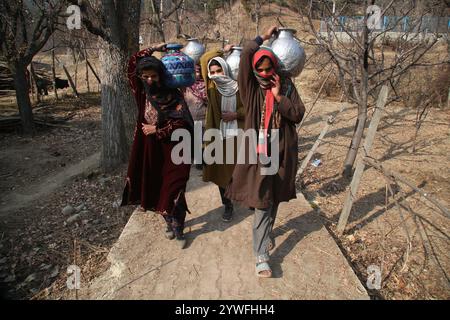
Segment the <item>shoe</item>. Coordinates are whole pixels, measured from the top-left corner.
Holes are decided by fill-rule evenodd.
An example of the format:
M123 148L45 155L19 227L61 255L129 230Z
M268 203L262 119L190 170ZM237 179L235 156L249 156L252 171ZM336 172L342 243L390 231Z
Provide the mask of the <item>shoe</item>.
M184 249L186 246L187 241L186 240L185 236L183 232L183 228L181 227L176 227L175 230L174 234L176 239L177 246L181 249Z
M176 239L177 246L181 249L185 249L187 241L186 240L186 239L184 235L180 236L177 236Z
M166 225L165 236L168 240L171 240L175 238L175 235L172 229L169 225Z
M226 205L225 208L225 210L222 216L222 220L226 222L230 222L232 220L233 214L233 206L231 205Z

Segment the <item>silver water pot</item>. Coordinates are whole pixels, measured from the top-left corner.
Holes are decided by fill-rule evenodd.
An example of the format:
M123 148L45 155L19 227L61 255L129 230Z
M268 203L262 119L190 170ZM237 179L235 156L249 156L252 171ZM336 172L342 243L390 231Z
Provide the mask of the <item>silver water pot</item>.
M238 77L240 58L240 56L243 49L242 47L232 47L232 49L231 53L226 59L226 61L230 68L232 78L237 81Z
M278 34L274 40L272 39L270 46L271 46L272 51L276 54L280 61L281 65L281 69L291 77L296 77L300 74L303 69L306 60L306 56L305 52L303 48L300 44L294 37L296 30L288 28L279 28Z
M191 38L187 40L188 42L186 46L184 47L183 52L187 55L192 59L194 60L195 64L198 64L201 56L205 53L205 47L195 38Z

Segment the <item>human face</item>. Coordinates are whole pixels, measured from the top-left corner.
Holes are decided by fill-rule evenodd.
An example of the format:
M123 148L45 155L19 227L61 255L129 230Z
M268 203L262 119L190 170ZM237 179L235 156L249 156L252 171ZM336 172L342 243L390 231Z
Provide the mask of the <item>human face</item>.
M159 85L159 80L160 82L159 75L155 70L151 70L151 69L149 70L143 70L141 75L141 79L146 82L149 86L155 85Z
M214 66L210 66L210 75L213 76L219 76L224 75L224 73L223 69L219 66L213 65Z
M197 67L195 71L196 79L201 79L202 77L201 72L202 71L198 68Z
M273 67L272 63L270 59L266 57L267 58L264 58L260 64L256 69L256 70L260 75L264 76L268 76L273 74Z

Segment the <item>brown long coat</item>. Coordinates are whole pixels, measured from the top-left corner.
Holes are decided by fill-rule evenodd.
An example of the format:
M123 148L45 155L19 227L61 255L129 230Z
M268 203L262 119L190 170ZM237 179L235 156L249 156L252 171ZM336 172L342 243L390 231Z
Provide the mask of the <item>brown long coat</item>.
M284 79L290 84L291 89L288 97L283 96L278 106L278 111L281 116L281 122L279 132L279 171L274 175L261 175L261 164L236 164L230 185L226 188L226 196L246 206L262 209L267 208L273 203L285 202L296 198L295 180L298 158L298 138L295 125L301 121L305 112L305 108L291 79ZM264 104L264 94L257 81L252 68L252 59L254 54L259 48L259 44L255 41L248 41L244 47L241 57L238 76L239 90L245 110L245 130L259 128L261 115L261 108Z

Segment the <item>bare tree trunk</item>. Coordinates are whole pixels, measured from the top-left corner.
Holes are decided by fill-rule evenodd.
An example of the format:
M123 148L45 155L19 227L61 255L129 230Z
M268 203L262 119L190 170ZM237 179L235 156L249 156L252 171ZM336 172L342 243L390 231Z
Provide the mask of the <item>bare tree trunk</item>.
M156 10L156 6L155 5L154 0L150 0L150 3L153 14L156 20L156 23L157 27L155 28L158 34L159 38L159 39L161 42L165 42L164 27L162 22L160 18L161 17L162 9L162 3L161 6L161 13Z
M255 10L256 26L256 36L260 35L259 34L259 28L260 24L259 17L260 19L259 13L260 15L259 10L259 6L258 1L255 1Z
M126 5L130 8L126 16L121 16L117 26L111 25L113 31L116 27L118 32L111 32L110 42L103 42L100 58L102 71L101 93L102 101L102 148L101 163L104 170L110 170L117 167L128 160L130 148L132 143L136 126L137 110L136 103L128 82L127 71L128 63L130 56L139 50L139 25L134 22L139 21L140 15L140 0L129 0ZM126 33L126 38L122 35Z
M111 45L106 45L106 49L102 51L100 59L102 67L101 99L102 103L102 157L101 162L104 169L107 170L117 167L118 165L127 161L129 153L133 131L136 124L135 120L136 108L126 77L122 76L127 73L125 69L128 63L128 58Z
M35 125L34 125L32 109L29 94L29 84L27 80L26 73L26 67L20 63L16 63L12 68L17 102L22 125L23 133L28 135L33 135L35 132Z
M53 86L56 100L60 99L58 97L58 96L56 84L56 77L55 60L55 48L54 39L54 35L52 35L52 47L53 45L52 54L52 68Z
M352 139L350 146L348 150L346 158L344 162L344 167L343 176L348 178L352 176L352 171L354 163L356 159L359 147L362 140L366 123L367 117L368 91L368 75L369 39L368 40L369 33L369 29L365 26L362 38L365 51L360 64L361 66L360 102L358 105L358 115L354 133Z

